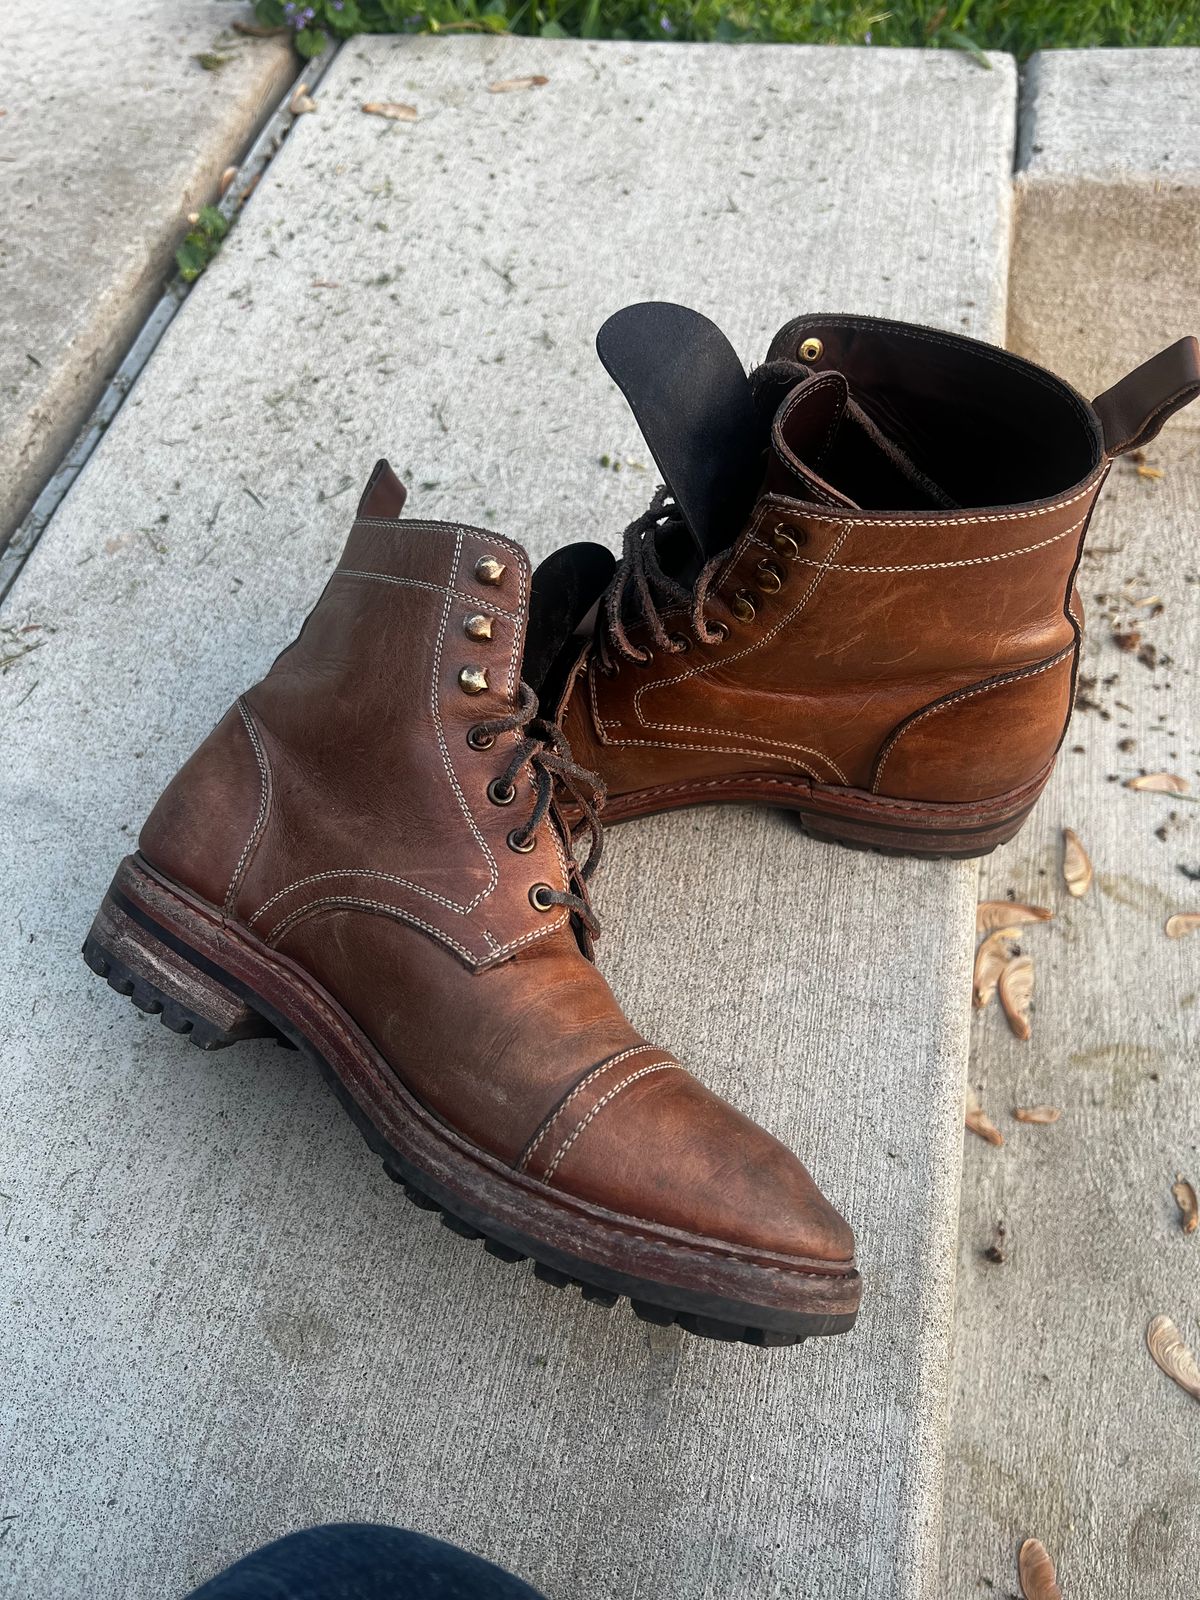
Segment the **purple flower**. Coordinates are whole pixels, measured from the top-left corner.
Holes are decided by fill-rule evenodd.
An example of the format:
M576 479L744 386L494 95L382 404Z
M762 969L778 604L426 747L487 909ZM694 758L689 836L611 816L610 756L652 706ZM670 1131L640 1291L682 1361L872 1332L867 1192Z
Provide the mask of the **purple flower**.
M665 34L670 35L675 32L675 25L665 14L660 17L660 28Z
M864 36L864 40L865 44L870 45L872 42L872 32L868 29Z

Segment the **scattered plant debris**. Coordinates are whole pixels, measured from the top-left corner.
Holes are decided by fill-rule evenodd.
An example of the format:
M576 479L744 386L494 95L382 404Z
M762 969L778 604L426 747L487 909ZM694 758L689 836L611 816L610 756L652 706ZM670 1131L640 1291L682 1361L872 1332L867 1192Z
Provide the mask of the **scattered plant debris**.
M1062 1112L1060 1108L1047 1104L1030 1106L1015 1107L1012 1114L1018 1122L1036 1125L1047 1125L1055 1123L1061 1118Z
M1019 1552L1018 1570L1024 1600L1062 1600L1054 1565L1045 1547L1039 1540L1030 1538L1024 1541Z
M489 92L495 94L521 91L543 86L549 82L548 77L540 74L526 76L492 82L488 86Z
M1190 786L1187 780L1175 774L1164 772L1157 772L1137 776L1126 780L1125 786L1131 790L1161 793L1184 794L1188 793Z
M1163 929L1168 937L1174 939L1181 939L1200 929L1200 913L1190 912L1172 914L1167 920Z
M984 1258L996 1265L1001 1265L1007 1263L1008 1255L1005 1243L1006 1237L1006 1226L1001 1219L996 1225L994 1241L982 1251Z
M1034 968L1032 958L1020 954L1007 962L1000 974L998 982L999 998L1010 1027L1015 1036L1022 1041L1028 1041L1031 1036L1029 1013L1034 987Z
M301 82L296 88L289 102L288 110L294 117L317 111L317 103L308 93L308 83Z
M220 72L233 58L228 55L223 55L214 51L198 53L193 59L204 71L212 73Z
M1198 1208L1196 1192L1192 1184L1177 1173L1175 1182L1171 1191L1180 1215L1180 1225L1184 1233L1189 1234L1195 1232L1200 1224L1200 1212Z
M191 227L175 254L176 262L185 282L192 283L198 278L218 252L221 242L229 231L229 221L216 207L206 206L188 217Z
M378 116L395 121L411 122L417 120L418 114L416 107L405 103L389 102L365 102L361 108L364 113Z
M1005 1142L1003 1135L983 1109L975 1091L968 1086L966 1097L965 1126L983 1140L995 1146L1003 1146Z
M1137 463L1136 468L1137 477L1148 480L1161 480L1164 476L1163 469L1142 463Z
M1052 910L1040 906L1004 901L983 901L977 905L976 931L981 933L999 929L1015 928L1024 924L1051 920L1054 914Z
M1062 865L1063 877L1069 893L1076 898L1086 895L1093 879L1093 868L1089 857L1076 833L1071 828L1063 828L1064 853Z
M1151 1356L1161 1370L1194 1399L1200 1400L1200 1368L1171 1318L1161 1314L1154 1317L1147 1328L1146 1341Z
M985 1008L995 995L1001 974L1007 965L1019 952L1016 940L1019 936L1018 928L1009 927L993 931L979 946L976 953L973 980L973 998L975 1007L979 1009Z
M222 173L219 182L218 191L221 198L225 195L236 177L239 170L237 166L228 166Z
M1114 628L1111 635L1113 641L1119 649L1131 653L1137 651L1143 639L1139 630L1122 631Z

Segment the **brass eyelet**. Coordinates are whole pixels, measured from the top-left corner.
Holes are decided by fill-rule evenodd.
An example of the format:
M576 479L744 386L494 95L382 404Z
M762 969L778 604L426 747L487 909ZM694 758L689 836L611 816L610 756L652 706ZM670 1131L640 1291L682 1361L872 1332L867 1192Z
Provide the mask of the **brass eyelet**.
M799 355L801 360L806 363L818 362L823 353L823 342L819 338L809 337L802 342L799 347Z
M463 692L473 697L487 691L488 685L487 670L479 667L463 667L458 674L459 685Z
M722 621L706 621L706 626L710 632L714 633L718 636L714 643L721 643L728 639L729 635L729 629ZM709 641L701 641L706 643Z
M490 782L487 788L487 797L494 804L498 806L508 806L516 799L516 786L500 778L496 778Z
M799 548L799 542L792 532L783 524L778 524L772 532L772 544L777 553L788 558L797 556Z
M506 569L505 565L491 556L483 556L477 562L474 569L476 578L482 583L491 586L498 586L501 582Z
M542 883L534 885L529 892L529 899L534 909L544 913L552 911L556 905L552 897L553 891L549 885Z
M464 624L464 632L467 637L476 641L490 641L493 636L493 618L486 614L474 614L466 617Z
M637 658L634 664L643 670L648 669L654 664L654 659L653 652L647 649L644 656Z
M677 653L686 653L691 647L691 641L685 636L681 634L672 634L670 637L671 642L677 646Z
M536 836L532 835L522 839L521 830L514 830L507 835L507 841L509 848L519 853L528 853L534 850L536 843Z
M785 574L770 560L763 559L758 565L756 573L756 580L759 587L766 593L776 593L782 588Z
M753 621L756 615L756 608L753 597L747 589L740 589L735 594L730 603L730 608L734 616L740 621L746 623Z
M472 727L467 734L467 744L476 751L485 751L491 748L495 742L495 735L487 730L476 727Z

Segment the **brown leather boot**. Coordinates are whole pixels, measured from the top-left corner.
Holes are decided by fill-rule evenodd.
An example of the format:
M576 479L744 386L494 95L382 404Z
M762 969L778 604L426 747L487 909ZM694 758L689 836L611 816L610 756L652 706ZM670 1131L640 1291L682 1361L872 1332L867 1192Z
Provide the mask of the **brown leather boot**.
M589 956L594 921L584 883L599 856L599 833L588 785L556 728L539 721L533 688L545 653L526 617L561 614L572 600L548 562L532 587L526 554L509 540L469 527L398 519L406 493L382 461L367 488L342 559L296 640L222 720L166 789L109 889L83 949L89 967L203 1049L275 1034L316 1061L409 1197L507 1261L533 1257L537 1274L608 1304L627 1294L642 1317L712 1336L779 1346L850 1329L861 1295L851 1232L792 1154L633 1030ZM554 790L565 789L593 827L588 864L577 866Z
M752 381L713 324L681 307L649 304L618 313L599 334L599 354L630 400L667 485L626 535L623 558L603 598L593 636L569 673L559 707L572 749L608 786L607 821L715 800L761 800L794 809L812 836L906 854L968 856L986 853L1018 831L1048 778L1072 708L1083 615L1074 579L1090 514L1112 459L1152 439L1166 418L1200 391L1200 346L1187 338L1154 358L1090 405L1061 380L1030 362L961 336L865 317L814 315L787 324Z

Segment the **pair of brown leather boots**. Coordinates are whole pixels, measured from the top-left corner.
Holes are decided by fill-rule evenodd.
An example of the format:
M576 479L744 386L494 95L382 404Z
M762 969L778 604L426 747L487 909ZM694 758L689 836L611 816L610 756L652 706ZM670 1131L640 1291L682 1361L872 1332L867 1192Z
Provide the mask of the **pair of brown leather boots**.
M599 353L631 402L666 484L628 533L619 565L598 545L567 546L533 572L517 543L474 527L401 518L406 492L384 461L372 473L341 560L297 638L223 719L168 786L108 891L83 949L90 967L205 1050L272 1034L315 1059L408 1196L507 1261L531 1257L539 1276L701 1334L778 1346L852 1327L861 1295L852 1233L796 1158L631 1027L593 963L588 880L601 857L600 800L617 819L721 798L786 806L812 836L899 853L975 856L1013 836L1046 782L1069 717L1083 621L1074 579L1089 515L1112 458L1143 443L1200 388L1200 348L1182 340L1089 405L1064 382L1027 361L960 336L865 317L809 316L786 325L751 379L714 326L680 307L650 304L623 311L601 330Z

